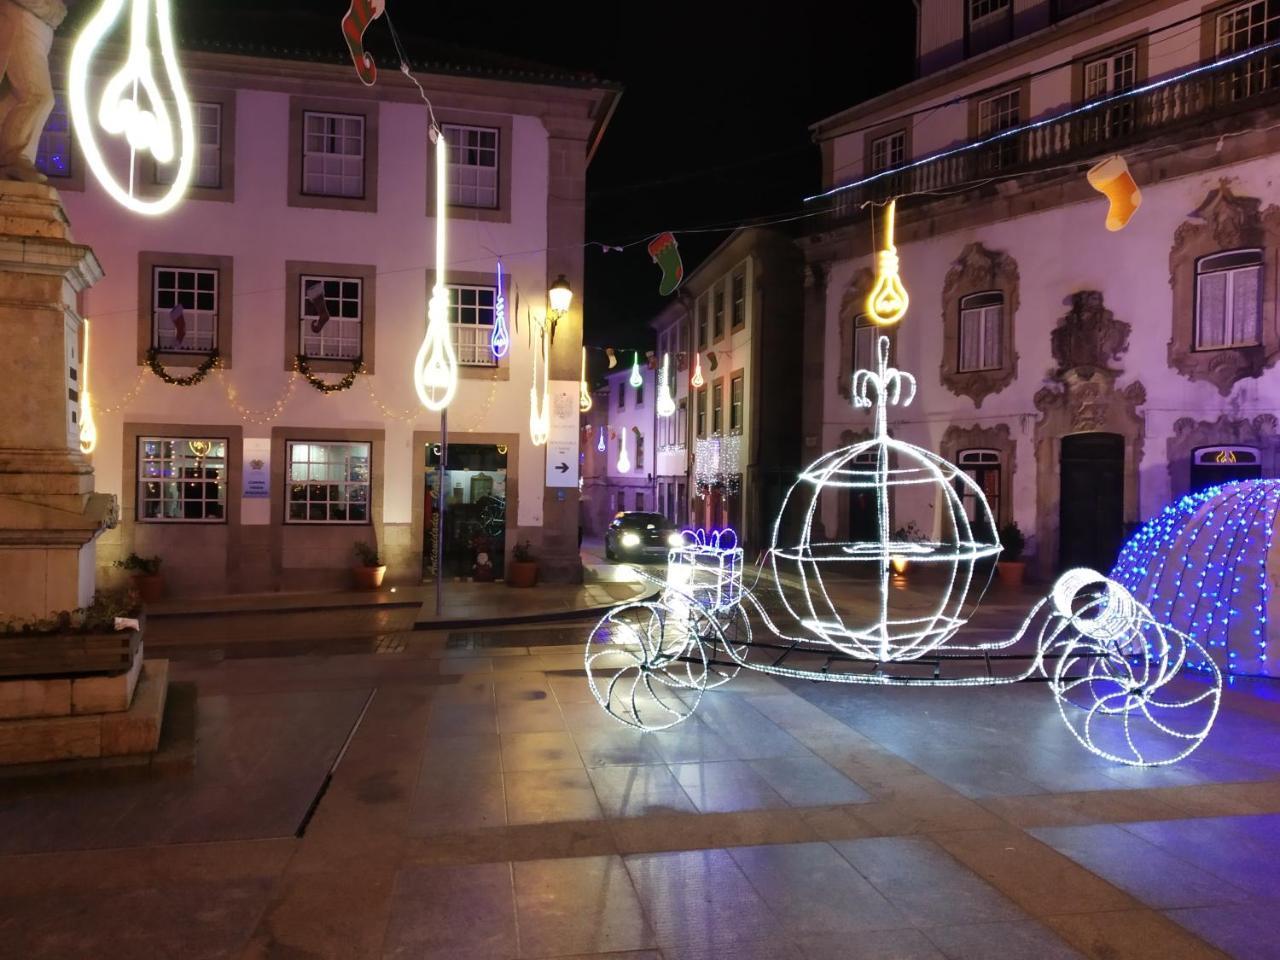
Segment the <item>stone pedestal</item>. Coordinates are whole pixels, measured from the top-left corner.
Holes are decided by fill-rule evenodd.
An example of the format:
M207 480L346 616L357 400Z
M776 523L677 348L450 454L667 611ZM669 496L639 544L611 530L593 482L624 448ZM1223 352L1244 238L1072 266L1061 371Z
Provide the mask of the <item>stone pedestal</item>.
M115 522L117 508L114 496L94 493L93 468L79 450L81 321L75 307L77 295L101 277L103 271L90 247L74 243L56 189L43 185L0 181L0 339L7 347L0 355L0 585L0 612L11 618L27 618L87 604L95 588L94 539Z

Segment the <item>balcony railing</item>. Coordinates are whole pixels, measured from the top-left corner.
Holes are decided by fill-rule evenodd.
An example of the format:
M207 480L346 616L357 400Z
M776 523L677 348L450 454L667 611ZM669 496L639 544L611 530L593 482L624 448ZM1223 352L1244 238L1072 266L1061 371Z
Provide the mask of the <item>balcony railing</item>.
M951 148L931 160L915 161L889 173L814 202L829 204L831 226L860 215L864 203L914 194L941 192L953 193L965 187L1123 151L1140 142L1175 134L1182 128L1204 129L1207 122L1280 101L1280 49L1272 42L1263 49L1165 81L1145 85L1128 94L1117 94L988 143L988 136L967 147Z

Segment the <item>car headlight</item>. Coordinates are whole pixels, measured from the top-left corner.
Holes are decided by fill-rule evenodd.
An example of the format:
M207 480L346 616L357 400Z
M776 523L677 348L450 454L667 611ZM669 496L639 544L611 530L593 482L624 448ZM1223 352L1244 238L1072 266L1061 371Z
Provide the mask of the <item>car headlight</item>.
M681 547L684 543L684 539L682 534L678 532L673 532L668 535L667 542L670 547L676 548Z
M641 539L638 534L632 532L628 532L621 535L620 542L623 547L634 547L639 546Z

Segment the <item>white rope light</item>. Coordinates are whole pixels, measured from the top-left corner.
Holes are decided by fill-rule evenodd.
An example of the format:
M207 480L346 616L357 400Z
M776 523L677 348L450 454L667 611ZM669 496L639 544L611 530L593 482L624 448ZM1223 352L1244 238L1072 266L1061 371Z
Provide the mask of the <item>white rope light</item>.
M425 335L414 362L414 387L422 405L435 413L448 407L456 394L458 379L458 364L452 341L449 319L449 297L445 281L448 194L447 187L447 143L441 130L433 127L432 132L435 143L436 193L434 214L436 219L435 254L436 262L435 281L428 306L428 322Z
M532 380L530 390L530 419L529 424L531 441L536 446L543 446L548 442L550 431L550 410L548 370L547 337L545 328L539 327L538 342L534 345L532 367ZM543 369L543 382L539 391L538 379L539 358L541 358Z
M673 416L676 410L676 405L671 393L669 377L669 354L664 354L658 385L658 394L656 404L656 412L659 417L667 418Z
M89 388L89 372L90 342L89 321L86 317L83 321L84 333L84 345L80 368L81 387L80 396L80 414L79 443L82 453L89 454L96 450L97 438L97 430L92 411L92 403Z

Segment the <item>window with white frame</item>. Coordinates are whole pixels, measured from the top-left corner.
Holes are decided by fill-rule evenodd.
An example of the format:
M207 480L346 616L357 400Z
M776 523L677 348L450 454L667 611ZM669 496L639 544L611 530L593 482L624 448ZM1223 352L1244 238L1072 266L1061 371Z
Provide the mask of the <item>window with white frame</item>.
M1241 52L1275 39L1280 35L1280 3L1275 0L1249 0L1245 2L1237 4L1217 14L1216 21L1216 52L1220 55Z
M499 130L494 128L449 124L444 124L443 129L449 153L447 169L449 204L461 206L494 209L499 206Z
M192 103L195 138L197 146L191 184L196 187L217 188L222 186L221 180L222 104L206 102ZM157 183L166 184L172 183L176 175L178 164L176 157L173 163L164 164L156 163L155 178Z
M983 22L1008 11L1010 0L967 0L968 19L971 25Z
M1019 89L1015 88L990 97L980 100L977 107L977 132L979 137L985 138L1015 127L1020 123L1021 107L1021 94ZM1015 165L1019 157L1019 137L1011 134L985 147L980 157L980 165L986 172Z
M852 363L853 372L863 369L872 370L876 369L875 343L877 338L876 325L867 314L857 314L854 319L854 329Z
M743 426L744 374L737 374L730 379L730 400L729 425L731 433L741 433Z
M1216 254L1198 259L1196 267L1195 345L1197 350L1206 350L1258 345L1260 341L1260 327L1262 276L1262 251L1258 249L1243 249Z
M676 436L675 440L677 448L682 448L686 446L687 442L688 412L688 402L687 398L683 398L678 401L677 408L676 423L675 427L676 431Z
M991 291L967 296L960 300L959 346L958 372L967 372L1001 368L1002 362L1002 346L1004 297L1001 292Z
M370 522L371 444L366 442L331 442L287 441L288 485L287 523L365 524Z
M467 366L482 366L493 367L499 364L492 351L492 338L496 315L496 286L449 284L447 288L449 299L449 317L453 342L458 363Z
M723 405L724 393L722 381L717 381L712 388L712 435L720 435L723 430Z
M1083 94L1085 100L1095 100L1116 94L1132 88L1137 84L1137 48L1132 46L1086 62L1083 68ZM1087 139L1097 140L1127 134L1133 129L1134 105L1133 100L1127 100L1084 115L1085 127L1083 133Z
M708 342L708 301L706 296L699 300L697 307L697 349L700 352L706 349Z
M362 280L358 278L311 275L304 274L300 278L300 327L299 340L302 356L311 359L342 359L353 360L363 355L362 337L363 324L362 295Z
M303 111L304 134L303 143L303 193L312 195L357 198L363 198L365 189L365 120L364 116L311 111Z
M54 97L54 105L39 138L35 163L36 168L48 177L56 179L64 179L71 176L71 130L65 93L57 93Z
M997 524L1001 515L1001 456L998 451L989 449L971 449L959 451L958 465L962 471L970 477L981 491ZM965 515L971 523L985 524L985 516L978 502L978 497L968 485L957 483L956 488L964 508ZM975 534L986 535L995 531L983 530L973 530Z
M141 437L138 442L138 467L137 518L141 522L226 522L227 438L195 438Z
M870 172L874 173L894 168L903 163L905 158L905 131L899 130L872 140L870 151Z
M745 325L746 317L746 284L745 267L740 267L734 272L731 282L731 292L732 296L731 309L731 329L737 329Z
M724 335L725 307L725 296L723 285L717 285L713 295L712 328L712 342L718 341Z
M707 390L705 386L696 391L695 396L696 437L703 438L706 436L706 413Z
M152 346L163 352L209 353L218 347L217 329L219 292L219 271L211 269L154 266L152 272Z
M643 468L645 464L645 436L638 428L632 428L634 436L635 453L634 466L638 469ZM637 509L642 509L638 506Z

